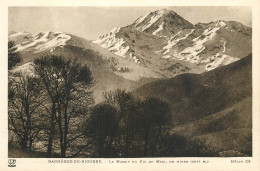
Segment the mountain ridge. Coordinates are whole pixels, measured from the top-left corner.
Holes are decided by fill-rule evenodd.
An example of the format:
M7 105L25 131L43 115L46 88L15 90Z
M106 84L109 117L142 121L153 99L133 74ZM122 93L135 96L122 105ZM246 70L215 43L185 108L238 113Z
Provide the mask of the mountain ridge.
M146 14L140 17L131 24L121 28L117 27L107 34L101 36L93 42L124 58L128 58L134 62L149 67L149 63L155 63L163 61L167 59L178 62L185 61L189 63L194 63L199 68L204 66L204 71L208 71L218 67L224 65L234 62L252 52L252 46L251 41L252 33L252 29L236 21L228 21L220 20L208 23L200 23L193 25L173 11L167 10L158 10ZM168 24L172 25L169 27L163 27ZM154 68L153 64L150 68ZM169 30L170 27L174 30ZM154 32L162 34L156 34Z

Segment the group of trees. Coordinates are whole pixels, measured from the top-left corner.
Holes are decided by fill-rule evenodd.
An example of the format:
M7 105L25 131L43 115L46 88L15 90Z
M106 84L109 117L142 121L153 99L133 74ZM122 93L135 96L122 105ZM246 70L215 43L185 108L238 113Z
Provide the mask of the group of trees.
M85 135L90 137L93 140L94 150L91 157L159 157L188 156L213 156L215 152L210 150L204 141L172 133L171 131L173 127L171 117L172 116L169 105L165 102L157 98L149 97L144 100L141 100L137 98L130 92L124 90L118 89L114 91L105 92L104 96L106 100L102 103L97 105L91 110L90 115L87 121L85 131Z
M24 151L44 151L47 157L52 157L56 154L61 157L130 157L181 156L194 156L207 155L204 144L200 141L196 141L177 135L171 133L172 124L170 108L167 103L159 99L151 97L141 100L135 97L132 93L125 90L118 89L114 91L104 92L105 102L94 105L94 102L91 89L93 85L93 78L91 72L87 66L80 64L75 60L53 55L35 59L33 63L34 72L30 73L21 71L17 73L9 72L9 103L8 112L10 137L14 138L10 141L9 145L18 142L17 146ZM21 61L19 54L14 49L10 49L9 60L9 70Z
M9 131L14 134L22 150L30 151L34 150L46 149L46 153L48 157L52 157L53 153L58 151L61 157L78 154L81 150L85 143L79 140L84 136L83 131L79 131L83 122L88 109L93 102L92 93L89 89L92 84L92 77L91 72L88 67L80 64L76 60L70 59L66 59L60 56L44 56L33 61L34 72L30 73L21 71L17 73L9 73L9 109L8 113L9 119Z
M118 89L118 90L106 92L104 95L106 100L105 102L94 107L87 125L86 134L92 137L95 143L96 150L94 156L99 157L131 157L162 156L162 138L169 132L171 125L171 118L170 109L167 103L155 98L147 98L146 100L142 101L136 98L129 92Z

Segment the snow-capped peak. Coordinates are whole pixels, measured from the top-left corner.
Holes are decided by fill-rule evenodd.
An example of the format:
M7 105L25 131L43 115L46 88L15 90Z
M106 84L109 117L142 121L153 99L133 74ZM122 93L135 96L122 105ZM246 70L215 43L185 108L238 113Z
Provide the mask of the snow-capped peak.
M56 33L49 31L45 32L41 32L37 34L31 36L30 39L27 40L20 43L16 45L17 50L16 51L28 50L32 50L36 52L42 52L40 51L50 50L56 47L65 45L67 41L71 39L71 36L68 34L61 32L56 32ZM22 32L20 32L10 36L8 37L11 38L18 35L25 35L30 33Z
M199 23L194 25L173 11L166 9L161 9L146 14L138 18L134 23L122 28L117 27L113 29L108 33L99 37L98 39L93 42L107 49L113 53L123 57L128 57L137 63L141 63L145 65L151 60L153 60L151 56L156 57L167 58L191 63L200 67L204 66L207 71L215 68L235 61L239 59L236 53L231 54L231 48L233 52L234 44L240 44L240 40L236 42L230 42L229 36L233 36L233 34L245 34L240 36L248 36L242 38L249 48L250 46L247 42L248 38L250 41L251 30L245 27L241 24L233 21L228 21L220 20L208 23ZM154 49L154 55L149 51ZM147 60L146 54L150 57Z
M157 20L155 19L159 19L159 17L160 17L165 13L170 11L166 9L162 9L152 12L146 14L138 18L134 23L134 27L137 27L137 29L144 31L145 30L143 30L138 27L137 26L137 25L141 23L150 15L151 15L151 18L150 23L152 24Z
M144 16L144 18L140 18L142 19L137 23L139 24L136 24L136 29L142 31L144 31L151 27L160 17L163 17L161 16L165 13L164 12L163 10L159 10L152 13L148 13L150 14ZM143 24L142 24L139 26L138 26L141 22L145 20L146 19L148 19L148 21ZM149 20L148 18L149 15Z
M190 23L180 16L175 12L171 10L165 9L161 9L146 14L140 17L132 24L129 26L139 31L145 32L154 35L162 37L170 37L177 33L179 31L183 29L190 29L194 28L193 24Z
M160 13L167 14L171 13L175 15L177 14L177 13L171 10L167 9L163 8L165 9L161 9L154 12Z

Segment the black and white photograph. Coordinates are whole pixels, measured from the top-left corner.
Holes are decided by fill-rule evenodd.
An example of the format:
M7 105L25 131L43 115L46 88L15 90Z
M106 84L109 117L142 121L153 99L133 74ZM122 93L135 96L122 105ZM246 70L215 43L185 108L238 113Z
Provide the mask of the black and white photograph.
M175 7L168 6L164 7L8 7L8 158L122 158L165 157L252 157L252 7L213 6L215 7L195 6Z
M228 170L233 171L256 170L260 169L260 86L259 50L260 40L260 1L256 0L195 0L182 1L178 0L149 0L145 1L129 0L97 0L93 1L81 0L2 0L0 4L0 53L1 57L0 70L0 170L19 170L23 171L50 170L68 171L73 170L111 170L116 171L127 170Z

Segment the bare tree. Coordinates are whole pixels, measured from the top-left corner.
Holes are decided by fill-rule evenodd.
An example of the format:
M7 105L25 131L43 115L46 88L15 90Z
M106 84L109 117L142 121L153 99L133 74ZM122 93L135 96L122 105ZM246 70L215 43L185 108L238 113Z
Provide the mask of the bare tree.
M72 142L77 140L77 138L81 138L84 134L78 133L76 135L71 133L79 123L81 121L80 117L85 114L89 104L93 103L92 92L88 90L92 84L92 79L91 72L88 67L80 64L75 60L70 59L66 59L60 56L45 56L34 61L36 74L38 75L42 82L45 88L51 102L50 123L49 137L47 155L51 157L54 136L55 132L55 128L57 125L59 136L59 143L60 147L61 157L65 157L68 147Z
M40 79L47 93L46 93L49 98L50 102L50 112L49 123L50 127L48 131L49 136L48 137L48 143L47 156L50 157L52 156L53 147L53 143L55 127L56 123L55 122L56 112L56 108L58 101L59 93L58 95L59 82L56 78L55 72L56 68L52 67L52 63L56 62L50 58L51 57L46 56L39 59L35 59L34 61L35 67L34 66L36 75L40 78Z
M8 113L9 119L9 130L13 131L21 145L21 149L31 151L33 142L41 129L41 124L37 121L39 117L39 111L40 107L43 103L40 98L42 91L39 80L33 76L29 76L28 74L20 72L15 75L17 76L12 78L14 79L10 79L9 86L9 109Z
M137 151L140 151L136 148L138 145L137 139L136 139L138 131L139 131L137 125L139 121L138 120L139 115L138 110L139 101L129 92L125 90L118 89L114 91L104 92L104 96L108 103L116 108L118 112L119 125L120 135L120 140L121 138L119 145L121 148L121 156L128 157L133 157L135 156Z

